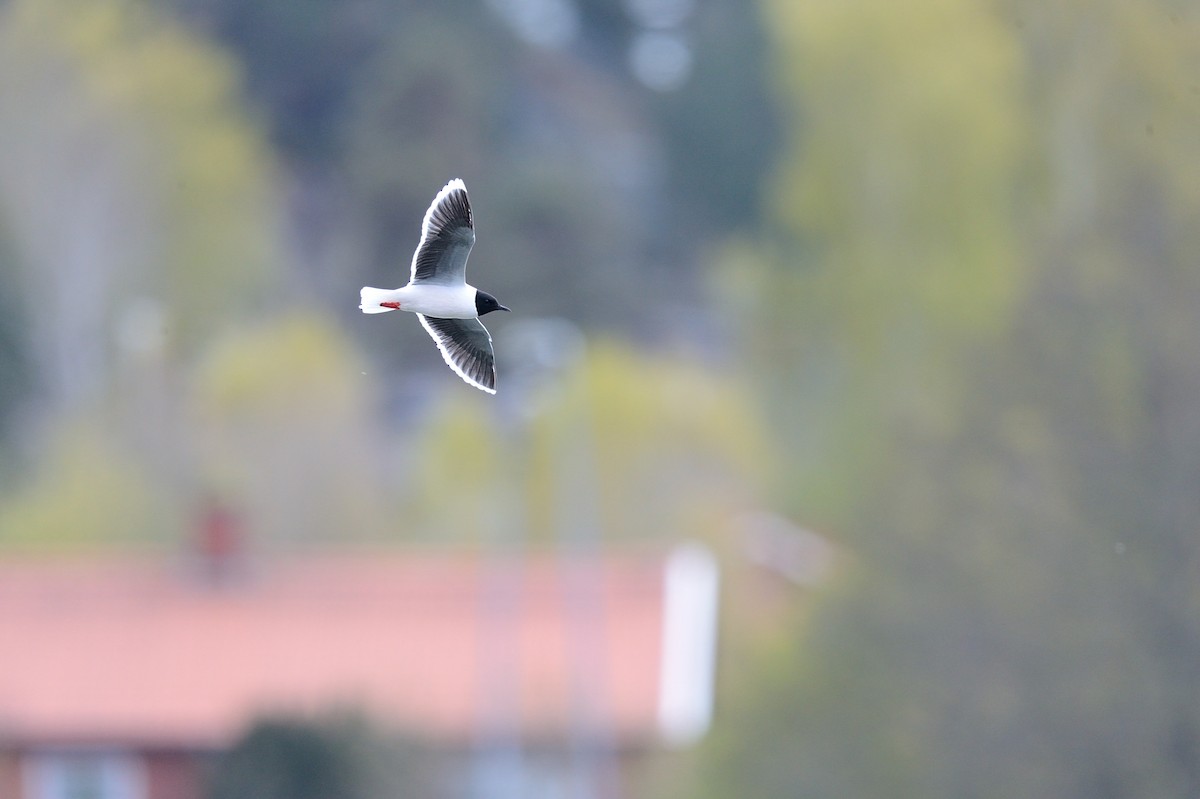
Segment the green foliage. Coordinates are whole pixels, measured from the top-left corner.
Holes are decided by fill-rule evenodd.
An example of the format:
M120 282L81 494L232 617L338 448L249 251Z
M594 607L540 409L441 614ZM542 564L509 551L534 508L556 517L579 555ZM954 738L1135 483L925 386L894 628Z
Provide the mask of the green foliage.
M288 426L288 421L276 415L291 413L307 416L325 413L337 416L348 416L361 410L365 394L359 360L345 340L319 315L296 312L262 324L255 329L238 331L214 345L200 369L198 377L199 400L206 412L232 419L272 419L282 426ZM313 385L322 385L321 392L312 392Z
M772 3L782 97L793 106L792 152L776 191L777 238L730 246L716 286L730 286L738 318L766 320L743 331L794 460L784 486L798 511L835 523L858 564L822 595L791 651L771 654L756 670L731 676L728 725L700 754L698 795L994 797L1184 796L1200 782L1200 586L1197 582L1200 454L1200 359L1186 342L1200 337L1200 272L1195 267L1200 171L1200 91L1186 91L1200 62L1200 13L1168 3L784 3Z
M923 347L916 358L937 357L939 343L918 338L931 332L961 336L1004 319L1023 272L1013 245L1012 213L1024 135L1019 105L1023 69L1015 42L995 21L988 3L926 0L915 4L829 2L768 5L781 44L781 88L796 100L795 122L802 131L785 160L776 185L774 215L793 234L817 247L812 304L825 321L842 326L842 335L870 356L890 359L898 331L911 340L901 345ZM829 309L854 312L828 316Z
M369 414L370 385L352 345L320 315L298 312L246 329L239 330L214 343L197 370L193 390L192 418L197 432L201 479L242 506L259 540L265 543L361 540L377 532L382 513Z
M594 345L583 368L568 376L561 404L534 431L532 456L547 480L561 481L564 492L586 509L585 491L597 491L599 517L609 538L629 541L711 534L716 523L757 500L771 463L769 447L750 402L740 389L710 372L685 362L637 356L616 344ZM550 518L553 506L546 505L544 518ZM569 472L573 463L580 473Z
M679 286L664 279L636 288L647 264L693 291L695 252L730 229L746 225L759 214L759 186L774 157L777 138L766 80L761 25L755 6L733 0L699 3L681 31L695 55L694 78L676 93L658 95L635 82L628 67L628 45L640 29L635 11L609 1L570 3L581 19L577 39L561 49L530 46L506 27L500 5L458 0L429 3L365 0L347 3L216 0L158 0L236 53L245 69L248 93L263 110L287 166L302 220L299 259L313 268L297 274L332 304L344 302L343 285L391 283L409 259L419 232L416 223L434 191L453 175L465 178L476 201L481 246L473 262L493 276L486 286L499 296L521 297L521 313L567 316L592 329L622 329L631 321L659 328L658 301L678 302ZM372 355L396 367L414 345L390 343Z
M840 522L861 495L856 483L875 480L870 470L888 455L888 426L898 414L952 426L957 424L953 374L975 343L1005 333L1013 304L1028 272L1017 238L1016 208L1027 135L1018 106L1024 75L1016 44L996 25L986 4L925 0L919 4L772 3L766 7L777 41L778 83L795 129L770 197L775 238L730 251L718 266L714 294L733 297L752 366L765 380L774 415L798 444L793 467L807 487L789 493L792 504L826 521Z
M154 493L152 481L139 464L138 459L95 418L77 420L63 425L32 478L7 490L0 498L0 548L33 551L63 551L69 549L137 545L160 541L165 530L173 529L172 510Z
M379 730L359 716L340 714L313 719L288 716L267 717L257 721L231 749L217 760L205 794L208 799L375 799L382 797L428 797L440 795L435 782L437 773L430 763L430 755L416 745Z
M237 72L228 58L140 1L16 0L0 9L0 223L5 241L0 281L5 318L20 326L0 325L0 372L16 376L26 385L21 420L29 422L21 437L32 473L8 488L6 542L50 546L74 542L163 541L179 529L176 504L191 500L189 430L179 419L181 366L217 332L256 309L276 265L272 171L261 133L238 105ZM39 448L62 437L47 455ZM6 380L4 395L20 387Z
M0 14L0 211L13 243L17 268L0 275L24 300L30 322L29 344L40 372L37 377L52 406L97 399L113 364L112 331L131 302L146 297L166 307L171 344L186 354L230 321L256 307L275 265L270 159L256 128L237 107L237 75L229 60L143 4L129 0L20 2L8 3Z
M316 169L336 162L344 152L346 119L357 85L373 79L379 52L399 33L416 26L410 18L421 11L421 4L391 0L360 0L352 5L314 0L290 0L247 3L237 0L161 0L163 4L234 52L244 68L248 93L263 110L271 127L273 142L285 160ZM462 20L481 11L466 0L448 0L437 5L444 15ZM454 69L452 58L445 66Z
M472 12L466 20L440 5L415 12L387 43L349 99L345 133L348 144L341 163L351 191L362 209L371 270L364 282L390 286L405 270L419 237L419 221L432 195L451 175L465 178L472 194L479 245L471 260L475 282L500 297L520 297L520 314L565 316L591 326L617 324L645 313L650 294L638 288L639 252L646 231L636 205L597 177L609 178L609 161L622 162L636 137L637 121L616 88L597 75L571 73L545 82L545 98L530 99L523 81L540 80L510 41L497 36L490 14ZM404 345L389 341L388 352L397 352ZM596 295L609 297L607 304L594 303Z
M760 220L765 202L762 189L779 154L780 127L769 84L769 53L759 4L727 0L695 4L694 19L684 28L695 59L694 71L688 82L649 105L649 111L661 120L667 175L665 188L671 195L667 220L678 236L705 242L734 230L750 229ZM628 43L629 31L620 31L619 42Z
M497 426L478 397L448 404L429 424L414 461L421 465L413 486L426 515L454 528L438 531L439 537L456 536L482 528L486 519L498 513L515 513L523 532L535 541L550 542L575 535L583 524L607 540L637 541L713 534L729 513L757 502L771 461L770 447L743 392L696 365L635 354L623 346L599 343L554 386L523 400L538 411L521 425Z
M4 469L10 434L10 417L32 390L32 365L30 361L24 329L26 322L19 298L12 292L4 289L15 284L16 258L11 241L2 223L0 226L0 475Z

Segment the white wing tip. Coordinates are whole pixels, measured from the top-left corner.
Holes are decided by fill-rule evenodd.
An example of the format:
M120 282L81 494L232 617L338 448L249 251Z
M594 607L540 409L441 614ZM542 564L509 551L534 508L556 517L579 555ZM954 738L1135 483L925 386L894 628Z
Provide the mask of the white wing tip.
M438 192L430 206L430 210L437 206L443 199L451 193L457 190L467 191L464 181L460 178L455 178L448 181Z
M435 211L452 192L459 190L466 192L465 182L460 178L454 178L447 182L438 192L430 204L423 218L421 244L427 240ZM417 255L420 251L420 245L413 257L415 266Z
M451 369L456 374L465 382L472 386L489 394L496 395L496 389L488 387L478 382L466 374L459 365L455 363L450 355L439 341L438 344L438 349L441 354L444 361Z

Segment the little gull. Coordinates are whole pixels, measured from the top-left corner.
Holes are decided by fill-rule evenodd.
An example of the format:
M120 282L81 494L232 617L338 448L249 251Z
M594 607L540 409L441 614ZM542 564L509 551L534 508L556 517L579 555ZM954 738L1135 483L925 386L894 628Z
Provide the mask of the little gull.
M413 256L409 284L397 289L361 288L359 309L368 314L399 310L414 312L436 343L446 363L466 382L488 393L495 394L495 367L491 336L478 317L495 310L510 311L491 295L465 282L466 263L475 239L472 213L465 185L461 179L452 179L438 193L424 216L420 242Z

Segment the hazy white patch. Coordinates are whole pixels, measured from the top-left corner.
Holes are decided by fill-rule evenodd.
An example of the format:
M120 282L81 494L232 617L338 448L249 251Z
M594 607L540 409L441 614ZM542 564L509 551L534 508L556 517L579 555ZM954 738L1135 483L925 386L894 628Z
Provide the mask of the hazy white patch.
M139 799L148 795L145 769L140 759L131 753L101 749L84 751L54 750L37 753L23 758L23 771L24 795L32 797L96 796L123 799Z
M140 296L127 304L117 321L115 333L117 344L122 351L137 356L152 356L160 353L166 345L167 331L166 313L158 301Z
M629 55L630 68L637 79L649 88L664 92L679 89L686 83L691 73L693 62L691 47L682 34L652 30L639 33L632 43Z
M580 26L579 11L572 0L487 0L489 6L520 38L533 45L554 49L565 47L577 36Z
M664 588L663 631L658 712L659 727L664 739L671 745L681 746L696 742L708 729L712 719L717 635L719 573L715 556L705 547L695 542L677 547L670 555L665 566Z
M513 361L539 371L564 371L582 359L586 346L586 339L581 329L571 320L553 317L531 317L514 321L507 326L505 348Z
M781 516L766 511L744 513L736 521L746 556L754 564L777 573L799 586L813 586L828 574L833 564L834 548L826 538L808 529L798 526Z

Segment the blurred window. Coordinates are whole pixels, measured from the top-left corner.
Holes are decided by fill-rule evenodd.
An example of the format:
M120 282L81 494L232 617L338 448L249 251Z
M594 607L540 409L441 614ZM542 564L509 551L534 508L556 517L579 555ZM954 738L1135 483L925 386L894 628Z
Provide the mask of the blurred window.
M25 777L27 799L146 799L142 770L136 758L128 754L108 752L55 752L33 755L27 762Z

